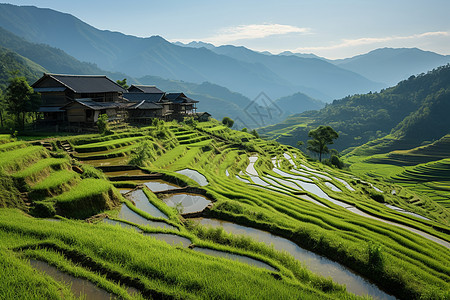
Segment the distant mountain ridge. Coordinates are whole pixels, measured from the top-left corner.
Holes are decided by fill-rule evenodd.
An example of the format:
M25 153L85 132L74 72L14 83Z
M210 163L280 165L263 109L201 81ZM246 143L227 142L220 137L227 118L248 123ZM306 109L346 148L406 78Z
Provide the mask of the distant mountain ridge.
M104 74L115 80L119 79L128 78L128 83L156 85L167 92L178 92L182 91L199 101L198 108L199 111L206 111L212 114L214 118L221 119L226 116L239 119L250 127L254 128L257 127L248 116L243 109L251 103L250 99L238 93L233 92L226 88L212 83L206 82L199 84L182 81L164 79L156 76L146 76L139 78L134 78L121 73L116 73L104 71L93 64L81 62L59 49L42 44L37 44L29 42L19 37L0 27L0 45L0 88L6 87L8 79L14 71L19 71L18 75L25 76L31 84L43 75L44 72L68 74L96 75ZM289 109L290 112L301 112L309 107L297 106L295 110ZM273 119L273 122L278 122L283 119Z
M314 97L328 101L350 94L365 92L383 87L355 73L335 66L322 60L288 56L283 57L258 53L251 51L251 60L240 59L227 49L223 49L211 51L204 47L198 48L176 46L158 36L140 38L106 30L99 30L81 21L73 16L48 9L44 9L28 6L21 7L8 4L0 4L0 26L29 41L46 44L63 50L77 59L97 64L100 68L113 72L121 72L136 77L149 75L197 83L207 81L224 86L252 98L264 90L271 98L276 98L302 92ZM224 50L228 53L216 53Z
M450 63L450 55L442 55L429 51L425 51L415 48L400 48L396 49L390 48L380 48L372 51L368 53L350 58L330 61L338 66L352 71L362 75L367 78L391 86L399 82L408 78L412 75L423 73L443 65Z

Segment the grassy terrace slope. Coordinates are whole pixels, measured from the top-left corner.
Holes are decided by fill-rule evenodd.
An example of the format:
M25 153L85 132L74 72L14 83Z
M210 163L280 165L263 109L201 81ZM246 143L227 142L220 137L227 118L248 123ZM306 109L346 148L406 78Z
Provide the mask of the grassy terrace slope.
M373 155L365 156L366 153L372 153L377 146L365 145L354 150L346 156L347 161L353 164L351 169L358 173L365 174L370 170L371 175L384 178L401 186L407 187L435 201L449 210L450 206L450 135L446 135L433 143L408 150L394 151L384 154Z
M74 159L27 144L13 146L25 153L17 156L14 151L0 152L11 162L2 167L9 180L6 190L16 189L31 196L31 188L37 185L59 186L56 179L46 179L53 173L64 171L67 185L78 188L62 191L50 189L36 202L53 203L57 214L80 218L73 208L90 206L90 199L85 193L100 193L107 204L117 192L99 171L89 166L115 166L136 165L145 174L160 174L166 180L181 186L189 186L207 196L213 203L212 209L203 211L203 216L232 221L238 224L265 230L290 240L304 248L332 259L369 278L385 290L403 299L446 299L450 288L450 249L405 228L410 228L440 239L444 245L450 241L448 222L450 214L438 204L393 184L369 179L329 168L307 160L300 151L291 147L258 139L247 133L234 131L213 122L192 125L165 123L106 136L94 135L67 137L62 141L71 144ZM39 279L31 276L24 258L35 258L46 261L64 271L88 279L110 292L125 298L134 297L126 293L126 286L137 288L143 297L196 298L302 298L355 298L339 286L311 273L292 257L245 237L232 236L219 229L209 229L186 222L152 192L145 190L148 200L169 216L165 221L144 213L127 201L127 206L148 220L169 222L175 229L152 228L135 224L144 234L129 229L103 224L91 225L81 221L52 222L30 218L16 210L0 209L0 247L8 262L2 268L13 266L19 270L21 281L33 283ZM144 235L157 232L175 234L189 239L194 245L246 256L265 262L279 271L269 271L221 258L214 258L180 247L173 247ZM194 177L190 178L175 172L187 168L200 172L207 180L207 186L200 186ZM131 175L115 182L115 186L135 186L139 184ZM47 283L30 289L30 293L53 293ZM426 219L394 210L383 204L389 204L417 213ZM114 219L118 211L92 206L92 213L104 210ZM73 165L80 166L84 171L82 175L69 176ZM6 204L28 210L20 197L16 202ZM353 207L364 213L358 215L345 207ZM35 172L24 171L39 162ZM67 160L39 163L51 158ZM12 291L10 287L2 286L0 290ZM31 176L40 171L44 176ZM390 192L394 189L400 192L394 195Z

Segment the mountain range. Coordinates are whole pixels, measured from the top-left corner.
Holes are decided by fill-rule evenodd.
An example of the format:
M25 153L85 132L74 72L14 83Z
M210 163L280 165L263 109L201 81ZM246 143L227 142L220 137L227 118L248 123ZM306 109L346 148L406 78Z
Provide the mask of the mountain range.
M0 43L3 60L16 61L11 64L4 64L4 69L11 69L17 62L23 74L27 72L27 78L36 77L37 70L55 73L90 74L105 74L114 79L128 78L128 83L145 84L154 84L169 92L182 91L199 100L199 111L209 111L217 120L227 116L237 119L237 127L259 127L280 122L291 114L323 108L324 103L353 94L379 90L416 74L425 72L437 66L450 62L450 57L416 49L378 49L365 54L342 60L328 60L312 54L293 53L288 51L276 55L266 52L256 52L244 47L228 46L217 47L212 44L202 42L180 43L171 43L158 36L140 38L120 33L97 29L68 14L30 6L21 7L8 4L0 4ZM270 118L260 123L251 112L251 108L258 110L265 109ZM269 106L262 108L258 98L262 94ZM2 70L4 82L6 71Z
M228 88L252 99L262 92L274 99L300 92L324 101L330 101L350 94L366 92L384 87L354 72L343 69L321 59L312 59L293 56L282 56L261 54L244 48L234 47L216 47L211 50L204 47L199 48L183 47L173 44L158 36L142 38L94 28L71 15L52 10L28 6L16 6L8 4L0 4L0 26L9 31L31 42L47 44L60 49L79 60L97 64L102 69L113 72L121 72L134 77L140 77L148 75L197 83L208 81Z

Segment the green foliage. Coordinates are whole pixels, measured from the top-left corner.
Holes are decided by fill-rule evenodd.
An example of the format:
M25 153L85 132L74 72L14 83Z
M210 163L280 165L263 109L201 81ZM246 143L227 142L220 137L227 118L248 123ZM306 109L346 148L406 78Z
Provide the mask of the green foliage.
M308 150L315 152L319 154L319 161L321 161L323 153L329 153L329 149L328 149L327 145L334 143L333 140L338 138L339 134L335 130L329 126L325 126L321 125L315 129L310 131L307 136L314 138L312 140L308 140Z
M129 87L129 85L127 83L127 78L122 79L124 80L118 80L115 82L124 88L124 89L128 89Z
M96 123L97 126L100 133L101 134L105 134L107 133L109 129L108 120L108 115L106 114L100 114Z
M27 112L32 112L37 110L40 104L41 99L39 94L35 93L33 89L28 84L25 77L14 77L9 80L9 84L6 90L5 98L7 105L7 111L15 116L16 120L16 126L22 130L24 130L25 126L25 121Z
M446 65L424 74L412 77L397 84L396 86L373 93L349 96L335 101L319 111L311 111L291 116L282 123L259 129L262 135L275 139L280 142L294 146L298 140L306 140L309 131L322 124L332 126L341 136L336 143L336 148L340 151L352 147L357 147L375 139L383 137L391 133L395 134L395 138L409 143L413 147L419 146L425 140L438 139L448 132L449 124L449 118L444 115L448 110L448 97L450 86L450 65ZM377 153L384 153L374 149Z
M133 165L143 167L147 166L149 163L156 155L155 151L157 148L157 146L153 143L149 140L145 139L146 140L141 141L138 146L134 151L129 162L130 165Z
M250 133L256 138L259 138L259 135L257 131L255 130L257 129L253 129Z
M233 127L234 123L234 119L233 121L232 119L228 117L224 117L222 120L222 124L223 124L228 127L230 128Z

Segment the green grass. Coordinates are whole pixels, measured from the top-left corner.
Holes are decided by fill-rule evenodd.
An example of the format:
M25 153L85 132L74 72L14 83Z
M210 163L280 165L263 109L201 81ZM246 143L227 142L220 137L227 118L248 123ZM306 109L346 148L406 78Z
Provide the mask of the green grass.
M78 152L82 153L89 152L104 151L106 150L118 148L129 145L134 144L134 143L143 139L143 137L139 136L137 137L130 137L118 139L109 140L95 143L84 144L79 146L75 146L75 150Z
M154 138L159 151L153 151L146 168L152 172L162 172L166 181L196 186L195 182L174 172L186 168L195 169L208 179L209 185L203 188L214 204L209 216L264 230L288 239L303 247L336 261L367 277L400 298L443 299L448 296L450 277L450 250L407 230L355 214L325 199L320 199L311 192L295 190L286 185L279 191L247 185L234 177L248 166L248 157L257 153L259 158L255 167L262 176L271 175L281 184L283 178L272 171L272 156L281 159L281 169L288 173L292 167L283 157L284 153L296 154L296 163L322 191L340 201L354 205L364 212L382 219L412 227L448 241L450 229L447 222L450 213L429 199L404 187L382 179L388 171L372 168L376 178L330 168L321 164L308 161L300 151L291 147L255 138L246 133L233 131L214 122L198 124L198 130L185 126L164 126L165 134ZM11 239L11 243L41 235L64 249L58 252L64 253L75 249L122 274L131 274L140 278L151 288L172 295L197 296L203 298L251 298L245 288L230 288L252 272L251 282L245 281L248 290L261 289L253 297L282 297L294 291L300 297L348 297L341 290L324 281L308 275L292 262L292 258L267 249L245 238L235 237L223 233L190 226L184 227L176 215L151 193L146 191L150 201L170 216L170 220L180 228L179 235L188 237L197 245L250 256L280 268L281 280L277 281L265 271L259 270L247 273L247 268L238 263L193 253L186 249L178 249L172 253L173 248L149 238L139 241L132 231L99 224L89 237L81 236L89 227L77 222L34 229L40 232L32 233L24 225L0 219L0 230L21 231L21 235ZM72 217L71 212L83 210L83 218L112 208L121 198L108 181L89 178L80 181L68 191L46 201L55 201L57 209ZM381 189L383 198L386 202L423 215L432 220L423 220L391 210L373 199L374 192L369 183ZM434 165L427 167L434 176L432 181L446 193L448 179L444 179L445 175L435 171L446 167ZM95 143L104 143L103 136L80 137L86 149ZM307 194L328 206L323 207L301 198L301 194ZM353 156L360 164L360 172L374 165ZM335 178L340 178L352 186L355 191L351 191ZM338 186L342 192L332 191L325 182ZM67 235L65 226L81 229ZM389 171L393 174L404 168L392 167ZM112 155L117 151L105 151L101 157ZM113 250L123 234L125 240ZM135 253L150 255L143 258L135 257ZM331 287L329 293L323 294L324 286ZM177 145L178 136L186 143ZM136 147L138 142L134 141L128 147ZM242 137L250 141L242 145ZM218 267L220 272L206 268ZM237 270L244 272L234 277ZM231 279L222 274L233 274ZM227 169L231 177L224 176ZM396 195L390 194L393 189L397 191ZM306 170L303 165L316 171ZM89 176L99 177L92 172Z
M31 187L32 190L47 190L56 188L70 181L78 176L75 172L67 170L61 170L53 172L49 176L44 179Z
M69 160L65 158L47 158L38 161L27 168L13 174L13 177L20 178L24 178L33 176L39 173L48 168L55 170L61 169L65 166L67 167Z
M114 272L121 275L118 280L138 285L142 292L152 295L165 295L171 297L212 299L217 298L259 299L291 298L293 294L302 299L330 299L355 298L341 290L331 288L327 292L321 291L310 282L297 280L282 273L280 280L276 280L269 272L237 262L205 255L190 250L173 247L149 237L145 237L133 231L102 224L92 225L76 222L64 222L54 223L50 226L42 226L46 221L33 220L13 211L1 210L0 215L1 243L12 248L17 249L28 244L42 245L39 250L25 250L22 255L43 259L69 273L80 275L113 292L120 293L120 287L116 282L104 278L105 275ZM32 293L45 294L51 289L45 285L27 285ZM76 262L81 266L101 266L97 275L75 266ZM25 262L19 260L15 263L25 269ZM24 272L25 279L31 277ZM15 290L9 286L7 292ZM45 236L45 242L38 241ZM333 287L328 283L325 287Z

